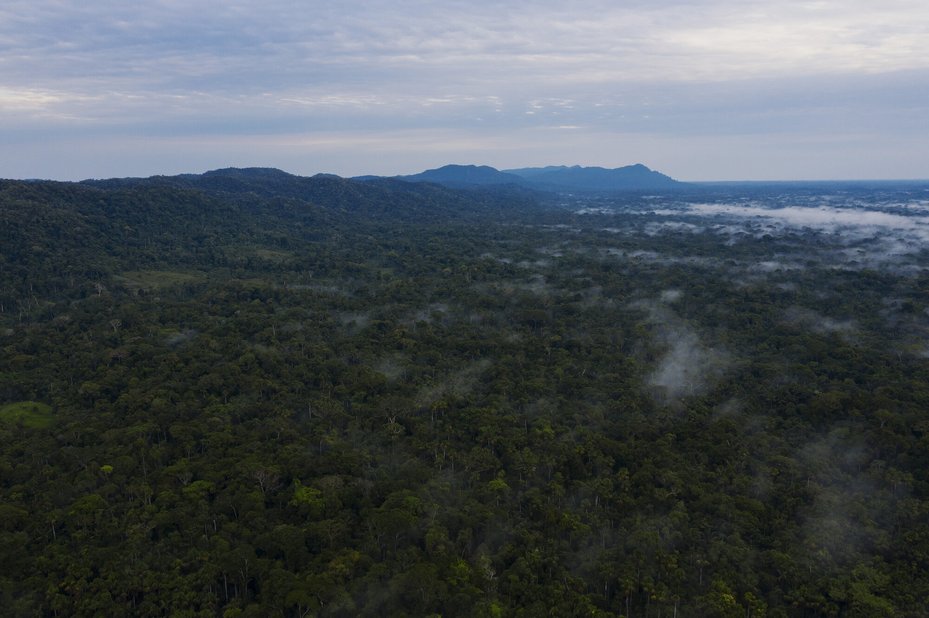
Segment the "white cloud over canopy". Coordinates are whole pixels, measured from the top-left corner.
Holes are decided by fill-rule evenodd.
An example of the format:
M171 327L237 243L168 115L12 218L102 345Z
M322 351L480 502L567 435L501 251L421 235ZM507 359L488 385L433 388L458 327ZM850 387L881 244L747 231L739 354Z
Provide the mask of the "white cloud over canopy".
M875 210L836 208L827 206L811 207L788 206L776 208L762 208L742 205L710 203L709 204L692 204L689 209L691 213L703 215L727 215L745 218L767 219L781 222L790 227L807 227L825 229L832 231L843 228L871 228L875 227L902 230L920 229L929 231L929 217L907 216Z

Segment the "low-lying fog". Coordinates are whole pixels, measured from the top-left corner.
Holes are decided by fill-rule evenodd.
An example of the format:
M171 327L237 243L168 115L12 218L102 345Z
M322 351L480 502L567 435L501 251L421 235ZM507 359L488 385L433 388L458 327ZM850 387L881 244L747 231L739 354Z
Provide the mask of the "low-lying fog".
M876 187L863 184L849 188L845 185L824 183L814 189L799 187L789 191L777 185L754 187L741 193L735 189L701 195L656 197L646 200L599 200L594 203L575 203L575 212L602 223L599 229L613 234L636 233L654 237L670 234L706 234L722 239L729 245L762 239L790 240L801 244L791 257L810 257L814 254L827 265L845 268L872 268L884 266L922 270L929 260L918 261L918 256L929 247L929 184L889 184ZM778 264L785 261L777 260L767 264Z

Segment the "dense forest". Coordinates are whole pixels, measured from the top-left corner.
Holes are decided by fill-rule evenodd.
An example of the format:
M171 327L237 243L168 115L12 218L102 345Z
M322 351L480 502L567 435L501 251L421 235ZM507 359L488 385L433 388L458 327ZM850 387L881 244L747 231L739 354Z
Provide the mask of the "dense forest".
M332 177L299 178L271 170L221 170L210 174L72 183L0 181L0 613L6 616L418 616L833 617L923 616L929 589L929 253L911 242L892 263L879 239L839 237L811 227L743 234L702 228L686 213L672 225L654 196L550 196L512 187L467 190L389 180L358 182ZM705 186L692 200L676 195L675 203L713 202L734 188ZM777 187L779 199L814 200L821 190ZM745 204L774 189L753 187Z

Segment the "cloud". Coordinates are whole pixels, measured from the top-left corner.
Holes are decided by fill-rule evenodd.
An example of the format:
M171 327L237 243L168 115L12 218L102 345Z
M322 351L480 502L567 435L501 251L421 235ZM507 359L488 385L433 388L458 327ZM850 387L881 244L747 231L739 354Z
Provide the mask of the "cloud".
M823 335L836 333L848 337L856 333L857 327L853 320L837 320L805 307L794 306L789 308L784 314L783 319L786 323L795 325Z
M799 449L794 457L806 471L808 492L813 500L800 508L797 517L801 521L800 538L802 546L795 548L805 556L825 558L827 565L842 565L860 560L860 554L885 540L887 532L873 522L885 520L896 498L889 490L884 471L884 462L874 459L868 454L874 451L865 445L861 437L853 434L847 428L835 427L825 436L813 440Z
M787 234L819 234L822 241L816 254L797 255L785 261L783 254L748 265L748 270L757 273L769 273L803 268L801 262L814 258L823 260L837 268L890 267L917 272L923 267L911 259L929 248L929 218L926 214L925 200L917 199L901 201L892 197L865 203L852 196L824 195L803 196L795 193L790 198L810 204L805 206L779 205L785 201L784 196L773 196L765 202L718 202L685 204L682 208L658 208L648 213L663 218L646 224L645 231L656 235L669 230L696 233L710 232L728 238L728 244L735 244L744 239L756 239L767 235L780 236ZM681 218L691 221L695 218L704 225L680 226Z
M683 216L695 216L719 221L713 227L717 232L732 235L747 235L756 237L766 234L778 234L787 231L814 231L832 234L844 241L854 243L866 240L880 241L882 252L894 255L910 253L920 250L923 242L929 242L929 217L887 211L891 209L906 212L923 212L924 205L921 200L899 204L858 204L851 200L848 207L841 208L828 205L771 207L760 203L688 203L684 209L655 209L652 214L669 217L669 221L649 224L656 229L669 228L683 230L689 229L673 219ZM693 225L692 231L697 232L708 228ZM819 196L820 201L827 201L827 196Z
M352 65L373 60L380 67L438 66L447 71L491 58L496 64L483 68L492 75L505 64L545 72L582 68L575 80L600 82L604 77L691 78L697 76L728 77L787 70L791 73L867 69L894 70L929 67L920 39L929 25L929 12L923 2L901 1L875 5L865 2L775 3L722 1L646 3L582 2L568 6L554 2L475 2L375 1L301 5L285 0L270 0L259 5L243 1L155 1L142 4L108 1L80 4L53 0L11 1L0 12L6 27L2 32L9 46L36 55L36 44L54 42L46 57L66 51L79 60L90 54L119 50L136 59L153 52L156 62L177 57L180 53L231 54L233 61L241 55L261 61L286 56L301 62L297 69L316 64ZM126 63L123 58L106 55L107 62L98 72Z
M815 207L794 207L766 208L755 206L744 206L732 204L708 204L692 204L689 209L691 213L708 216L723 215L747 218L776 220L792 227L812 227L831 230L842 228L866 228L879 227L893 229L920 229L929 224L929 218L904 216L875 210L842 209L825 206Z
M645 301L634 302L633 307L646 312L646 320L653 325L656 343L664 349L663 353L655 367L646 379L656 400L664 404L675 404L683 398L701 395L723 375L730 365L730 355L723 350L707 346L700 338L698 334L666 306L678 300L680 293L676 290L667 290L661 294L660 303Z
M648 384L659 389L659 398L665 401L673 401L683 397L700 394L706 389L708 379L719 374L726 363L726 356L716 351L703 346L695 333L687 331L677 331L666 334L667 351L656 368L648 377Z
M671 304L675 303L682 298L683 295L681 291L676 289L669 289L661 292L660 296L661 302Z
M686 177L726 178L726 164L746 160L744 152L787 166L803 145L820 168L829 160L840 170L848 169L849 148L836 147L839 157L826 157L816 135L848 135L848 126L857 126L863 149L856 157L874 159L878 137L893 136L894 161L918 161L925 148L929 61L922 44L929 30L929 9L922 1L894 0L877 5L859 0L793 3L723 0L618 3L597 0L566 4L548 0L499 3L421 0L322 2L215 0L74 3L61 0L9 0L0 7L0 138L66 131L135 135L262 134L334 130L390 132L406 129L476 131L492 127L520 148L521 159L508 159L503 165L563 163L564 139L590 163L618 165L642 160L678 162ZM730 158L719 140L710 145L705 136L742 136ZM770 134L789 135L781 145L764 140ZM715 174L697 167L698 162L724 170ZM542 150L533 131L546 135Z
M38 90L0 88L0 104L6 111L14 111L20 109L33 109L46 107L61 101L61 97L51 92Z

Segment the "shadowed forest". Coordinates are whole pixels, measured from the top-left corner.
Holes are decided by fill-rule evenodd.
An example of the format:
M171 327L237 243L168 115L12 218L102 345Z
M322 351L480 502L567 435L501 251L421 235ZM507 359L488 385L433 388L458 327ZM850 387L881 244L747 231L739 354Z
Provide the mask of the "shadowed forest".
M925 185L701 185L666 195L547 194L517 187L453 188L380 179L299 178L271 170L224 170L207 174L73 183L0 181L0 610L6 616L590 616L731 618L921 616L929 593L929 209Z

